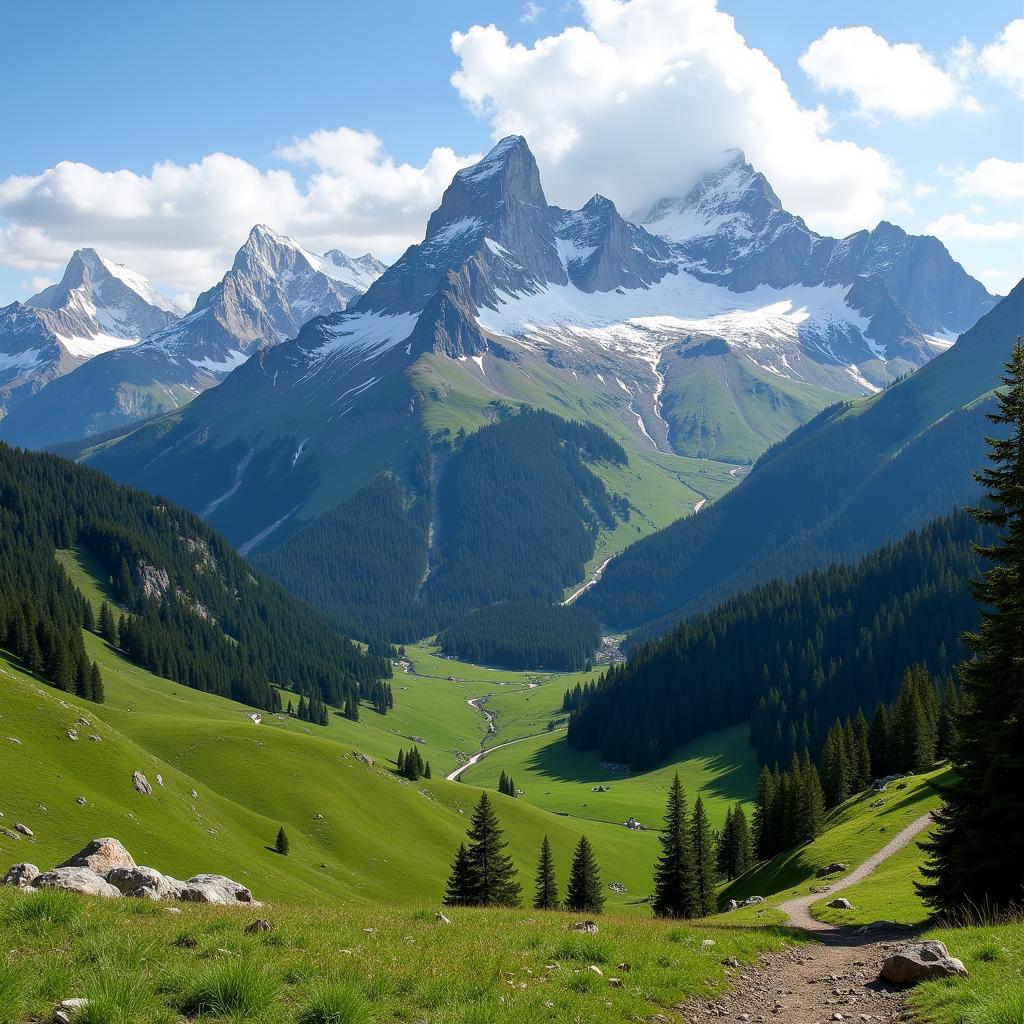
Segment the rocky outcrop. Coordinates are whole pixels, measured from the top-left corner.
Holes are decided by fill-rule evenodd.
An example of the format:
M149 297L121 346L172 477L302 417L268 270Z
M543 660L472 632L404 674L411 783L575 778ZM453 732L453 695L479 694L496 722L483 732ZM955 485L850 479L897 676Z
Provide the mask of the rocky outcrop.
M86 867L104 877L116 868L136 868L136 862L122 844L116 839L108 837L93 839L81 850L70 858L58 865L58 868L71 867Z
M828 908L848 911L853 909L852 905L849 900L841 897L837 897L827 902L826 905Z
M207 873L197 874L184 881L163 874L154 868L138 865L132 856L118 840L111 838L96 838L63 864L41 874L35 865L24 863L13 865L0 880L0 885L29 889L55 888L70 892L112 898L127 897L152 900L177 900L228 906L261 907L248 888L223 875Z
M65 867L54 868L37 876L31 884L31 889L42 889L51 888L73 893L99 896L107 898L120 898L122 894L116 887L110 884L97 872L87 867Z
M133 785L137 792L143 795L150 796L153 792L152 787L145 775L139 771L134 771L132 777Z
M950 955L943 942L935 940L929 940L909 946L886 958L882 966L881 975L885 980L898 985L912 984L922 980L946 977L967 976L968 972L962 961Z

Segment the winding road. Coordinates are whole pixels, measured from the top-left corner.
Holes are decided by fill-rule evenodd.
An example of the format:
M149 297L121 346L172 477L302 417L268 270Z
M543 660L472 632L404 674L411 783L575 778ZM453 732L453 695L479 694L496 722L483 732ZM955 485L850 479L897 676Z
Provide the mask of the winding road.
M602 563L593 573L591 579L562 602L562 606L568 606L575 602L582 594L595 585L601 578L607 566L614 556L611 556Z

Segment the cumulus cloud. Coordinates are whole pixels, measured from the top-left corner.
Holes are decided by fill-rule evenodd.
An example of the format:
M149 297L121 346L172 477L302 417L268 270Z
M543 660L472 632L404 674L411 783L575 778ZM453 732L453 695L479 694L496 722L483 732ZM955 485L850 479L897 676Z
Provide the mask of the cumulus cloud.
M944 240L953 240L977 242L998 242L1024 238L1024 225L1018 221L983 222L974 220L971 213L960 212L942 215L926 227L927 233L936 235Z
M1024 99L1024 18L1012 20L1006 27L995 42L984 47L980 56L980 65L986 73L1012 90L1019 98Z
M216 152L193 164L159 163L146 175L125 170L103 171L82 163L62 162L38 175L12 176L0 182L0 263L29 270L58 271L75 247L91 246L170 288L194 295L220 278L253 224L264 221L316 251L337 246L358 255L368 250L386 259L395 258L411 240L421 237L425 219L455 171L476 157L460 157L449 148L436 148L422 167L394 161L374 134L342 128L296 139L278 150L279 159L308 169L307 181L299 182L295 167L262 170L239 158Z
M819 230L843 233L876 223L889 209L889 201L903 186L891 161L877 150L828 136L829 122L824 108L805 109L794 99L777 67L760 51L749 46L737 30L733 18L717 9L715 0L581 0L584 23L526 45L512 43L498 27L477 25L452 35L452 45L461 65L451 80L472 111L489 121L495 139L509 133L523 133L538 156L548 197L561 205L577 205L599 190L628 213L690 186L699 171L735 145L768 176L783 202Z
M973 170L961 172L956 178L957 194L963 196L980 196L1000 202L1024 201L1024 162L1016 162L995 158L989 158L981 161Z
M859 114L871 118L886 115L905 120L917 119L959 107L971 110L979 109L977 101L962 92L958 77L939 67L933 58L917 44L905 43L892 44L866 26L831 29L811 43L799 59L799 65L819 89L850 94L857 100Z

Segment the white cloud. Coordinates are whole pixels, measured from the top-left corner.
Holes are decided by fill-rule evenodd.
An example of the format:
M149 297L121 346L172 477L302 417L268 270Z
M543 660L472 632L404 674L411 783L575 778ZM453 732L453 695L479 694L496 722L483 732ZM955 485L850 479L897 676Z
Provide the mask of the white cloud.
M699 170L730 146L739 146L768 177L784 202L819 230L845 232L874 224L887 213L890 197L901 189L900 177L888 158L874 149L827 137L828 119L824 108L808 109L797 104L776 66L760 51L750 47L736 29L733 18L718 10L713 0L581 0L585 23L527 45L514 44L493 24L454 33L451 43L462 65L451 80L473 112L489 120L495 138L513 132L525 135L538 157L549 197L561 205L576 205L598 190L608 195L627 213L664 196L686 190Z
M943 240L957 240L977 242L995 242L1011 240L1024 237L1024 224L1012 221L984 222L973 220L971 214L960 212L941 216L927 226L926 233L936 235Z
M916 182L912 187L911 191L914 197L921 198L932 194L936 191L935 187L925 182Z
M536 22L544 10L543 6L533 0L529 0L524 5L520 21L527 24L532 24Z
M983 48L980 57L980 65L986 73L1012 90L1019 98L1024 99L1024 18L1012 20L1006 27L995 42Z
M988 158L980 162L973 170L960 173L956 176L957 194L962 196L977 195L1001 202L1024 201L1024 162L1014 162L996 158Z
M972 97L963 94L956 77L938 66L933 58L917 44L903 43L891 44L867 26L845 28L830 28L822 37L812 42L799 59L800 66L819 89L852 94L858 102L858 113L866 117L885 115L907 120L925 117L958 107L973 110L980 109Z
M294 140L279 151L279 159L310 167L309 180L301 184L291 169L262 170L243 160L217 152L193 164L159 163L146 175L124 170L105 172L82 163L62 162L38 175L12 176L0 182L0 263L25 269L51 271L60 269L74 248L87 245L140 271L163 285L190 295L213 284L222 275L253 224L264 221L315 250L338 247L357 255L369 250L388 260L398 255L410 241L422 236L424 222L456 170L474 158L457 156L450 148L436 148L422 167L393 161L373 134L342 128Z
M1021 280L1020 275L1008 270L996 268L988 268L975 275L991 293L1005 295Z
M21 287L24 292L29 295L34 295L55 282L49 277L40 275L36 275L27 280L21 282Z

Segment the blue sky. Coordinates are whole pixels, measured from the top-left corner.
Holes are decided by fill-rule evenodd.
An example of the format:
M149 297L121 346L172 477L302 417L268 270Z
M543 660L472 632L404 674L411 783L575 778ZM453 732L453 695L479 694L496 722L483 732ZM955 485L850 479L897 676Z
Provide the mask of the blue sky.
M635 0L634 11L611 0L543 3L233 3L126 4L111 1L100 5L5 4L0 44L0 302L23 298L58 273L74 246L89 244L151 276L167 293L188 299L223 273L250 220L265 220L313 248L373 249L390 259L414 239L453 170L509 128L527 134L552 200L578 205L600 188L626 211L688 185L701 159L718 146L738 143L766 173L787 205L817 229L840 234L886 217L914 231L936 230L957 258L995 290L1006 291L1024 271L1021 176L1024 143L1017 38L1000 36L1021 14L1020 2L928 3L720 0ZM728 82L731 67L741 67L739 85Z

